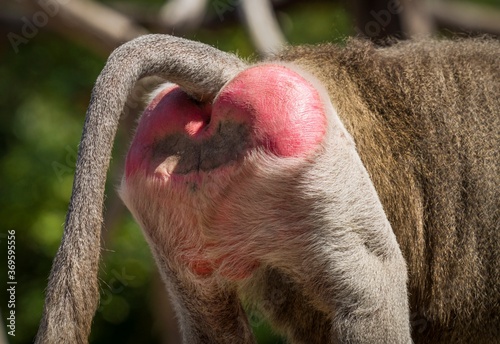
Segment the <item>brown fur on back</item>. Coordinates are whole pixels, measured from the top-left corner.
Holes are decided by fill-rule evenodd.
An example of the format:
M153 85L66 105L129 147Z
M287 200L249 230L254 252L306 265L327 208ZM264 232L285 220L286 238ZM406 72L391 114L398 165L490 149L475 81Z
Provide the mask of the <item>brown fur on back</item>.
M480 343L500 342L500 106L500 42L487 39L478 40L402 42L388 48L376 48L366 41L350 40L344 48L331 45L290 48L278 57L284 61L293 61L312 73L326 85L333 104L347 129L355 139L358 151L373 181L406 260L409 271L409 289L413 335L415 342Z

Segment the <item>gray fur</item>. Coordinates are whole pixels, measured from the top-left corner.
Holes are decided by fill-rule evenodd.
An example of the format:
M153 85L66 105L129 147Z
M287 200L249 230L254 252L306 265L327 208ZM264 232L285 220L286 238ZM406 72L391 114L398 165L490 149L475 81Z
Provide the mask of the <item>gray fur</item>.
M316 86L322 97L327 115L327 134L319 152L309 159L273 157L261 151L250 151L231 178L212 176L199 189L165 190L164 185L139 178L122 184L120 195L143 229L173 301L186 343L254 343L241 299L270 320L275 329L295 343L479 343L500 343L500 247L499 215L500 99L500 43L490 39L453 41L413 41L378 49L366 42L351 40L345 48L331 45L290 48L272 60L298 72ZM128 44L136 52L128 57L126 45L112 55L95 88L84 133L65 236L52 272L38 342L85 342L96 305L99 240L104 179L117 120L129 89L143 73L133 70L144 64L148 74L164 74L198 99L209 103L224 84L245 66L235 58L186 40L148 36ZM219 270L209 276L197 276L188 270L181 249L186 242L201 245L200 234L212 247L200 253L212 259L223 258ZM187 151L172 150L168 142L151 147L160 158L164 154L185 160L186 171L194 165ZM168 44L150 45L155 41L175 41L175 61L148 58L168 48ZM249 278L237 279L226 276L254 261L260 264ZM222 62L196 57L198 51L207 49ZM104 130L109 131L105 140L89 136ZM117 92L107 99L101 98L109 91ZM206 151L221 149L217 142ZM113 115L112 130L105 129ZM229 130L230 141L237 130Z
M413 340L417 343L500 343L500 335L500 168L500 42L492 39L465 39L452 41L429 40L402 42L387 48L376 48L367 42L350 40L345 47L329 45L290 48L278 57L282 60L293 62L313 74L325 85L341 120L355 140L358 152L378 193L408 266L409 278L408 286Z
M221 87L246 65L235 57L203 44L165 35L147 35L125 44L114 51L96 82L89 105L79 150L72 195L66 221L64 236L53 265L46 294L46 299L43 316L37 337L36 343L86 343L90 332L91 322L99 301L99 295L97 275L100 252L100 239L105 180L119 118L127 98L137 80L150 75L157 75L183 86L184 90L199 100L210 100Z

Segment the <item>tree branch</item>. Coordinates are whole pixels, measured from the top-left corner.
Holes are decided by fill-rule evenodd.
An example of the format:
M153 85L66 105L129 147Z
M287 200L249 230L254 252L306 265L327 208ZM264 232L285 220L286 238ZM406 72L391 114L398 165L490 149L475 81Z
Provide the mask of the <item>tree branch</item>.
M487 33L496 35L500 35L500 11L495 8L484 5L476 5L471 3L459 2L434 1L427 4L429 11L441 28L449 28L453 30L480 33Z
M145 29L137 25L129 18L116 11L97 2L91 1L75 0L62 2L58 0L52 0L52 3L56 4L55 15L50 19L49 24L50 28L62 35L81 42L106 55L106 56L119 45L138 36L148 33ZM38 11L48 11L38 2L32 1Z

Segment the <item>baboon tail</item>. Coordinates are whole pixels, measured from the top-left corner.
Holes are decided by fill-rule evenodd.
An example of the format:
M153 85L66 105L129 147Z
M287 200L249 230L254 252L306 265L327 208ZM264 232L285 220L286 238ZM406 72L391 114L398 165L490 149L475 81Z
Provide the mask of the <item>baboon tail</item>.
M37 334L36 343L86 343L90 332L91 322L99 302L98 267L100 256L100 242L105 183L113 144L119 120L126 101L136 82L143 77L156 75L181 86L186 92L199 101L211 101L226 82L245 67L244 63L234 55L228 54L204 44L166 35L145 35L118 47L110 56L93 89L80 144L72 195L66 219L64 234L50 274L42 320Z

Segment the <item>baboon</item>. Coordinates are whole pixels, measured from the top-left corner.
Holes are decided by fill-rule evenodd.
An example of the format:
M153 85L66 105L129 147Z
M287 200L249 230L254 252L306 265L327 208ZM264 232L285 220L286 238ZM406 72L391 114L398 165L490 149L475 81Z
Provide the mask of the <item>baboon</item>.
M266 61L250 63L200 43L164 35L146 35L123 45L112 54L94 87L81 142L74 185L63 239L52 269L37 343L86 343L98 299L97 278L105 178L120 112L134 83L144 76L159 75L169 82L156 91L140 120L127 156L120 195L141 227L174 304L185 343L254 343L244 304L266 316L274 328L295 343L500 343L500 184L500 43L494 39L416 40L398 42L382 49L360 39L349 39L344 46L332 45L290 47Z

